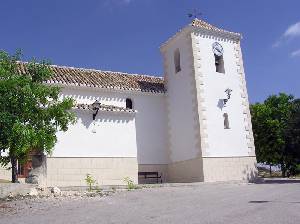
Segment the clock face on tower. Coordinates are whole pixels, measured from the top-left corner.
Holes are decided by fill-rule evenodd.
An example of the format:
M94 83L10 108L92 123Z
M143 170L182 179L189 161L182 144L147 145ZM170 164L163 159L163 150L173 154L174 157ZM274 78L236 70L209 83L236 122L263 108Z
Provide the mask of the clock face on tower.
M212 45L213 53L218 56L219 56L219 57L223 55L223 48L221 44L217 42L214 42Z

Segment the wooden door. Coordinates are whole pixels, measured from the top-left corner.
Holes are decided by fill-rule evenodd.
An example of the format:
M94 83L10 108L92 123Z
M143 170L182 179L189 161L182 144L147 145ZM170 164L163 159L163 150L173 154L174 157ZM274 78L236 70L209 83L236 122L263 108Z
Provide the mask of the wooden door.
M32 168L32 162L30 158L26 163L22 164L18 162L18 178L24 178L28 177L29 173Z

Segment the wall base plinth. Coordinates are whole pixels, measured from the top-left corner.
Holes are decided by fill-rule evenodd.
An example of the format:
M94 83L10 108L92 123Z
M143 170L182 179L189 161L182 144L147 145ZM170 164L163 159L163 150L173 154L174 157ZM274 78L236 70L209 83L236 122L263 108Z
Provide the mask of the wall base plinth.
M204 157L203 162L204 182L231 181L239 181L252 182L256 180L258 172L256 166L256 157Z
M138 167L138 171L141 172L157 172L163 177L161 178L163 183L167 181L168 165L166 164L139 164ZM147 179L143 178L145 177L139 176L139 184L152 183L156 183L156 179Z
M90 174L96 181L97 185L125 185L124 178L129 177L134 183L138 183L138 169L137 158L126 158L122 157L118 158L107 158L103 157L97 158L80 158L52 157L47 157L47 186L87 186L85 179L87 174Z
M203 181L203 175L202 158L194 158L196 159L192 159L183 161L174 162L169 164L168 167L168 182L199 182Z

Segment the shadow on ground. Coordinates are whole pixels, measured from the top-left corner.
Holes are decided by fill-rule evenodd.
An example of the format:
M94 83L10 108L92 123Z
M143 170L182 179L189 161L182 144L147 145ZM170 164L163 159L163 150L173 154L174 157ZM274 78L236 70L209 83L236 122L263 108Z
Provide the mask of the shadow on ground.
M300 179L281 179L273 178L275 179L269 178L271 179L262 179L262 181L258 181L257 184L289 184L300 183Z

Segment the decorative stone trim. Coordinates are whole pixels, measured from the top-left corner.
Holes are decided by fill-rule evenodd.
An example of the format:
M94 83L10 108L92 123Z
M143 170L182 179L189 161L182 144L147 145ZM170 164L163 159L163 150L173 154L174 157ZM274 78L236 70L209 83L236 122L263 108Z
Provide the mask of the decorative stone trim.
M167 116L166 114L167 124L167 139L166 144L167 158L171 161L172 152L171 147L171 124L170 126L171 122L170 113L171 111L170 106L170 102L169 97L166 97L166 110ZM168 59L165 51L163 51L161 52L163 57L164 63L163 62L164 70L164 75L165 73L164 82L165 82L164 84L166 88L168 81L168 75L169 77L168 70L169 68Z
M193 109L197 118L194 118L195 122L198 124L196 133L200 133L196 137L200 147L198 156L208 156L208 150L209 146L208 141L207 124L206 109L204 105L205 101L204 92L204 88L205 84L203 78L204 75L201 71L201 58L198 53L202 51L199 46L199 41L195 38L194 33L190 33L192 34L188 35L189 46L191 46L191 51L190 51L192 55L193 61L191 68L193 72L193 83L192 83L194 91L194 95L196 99Z
M249 156L255 156L255 150L254 139L252 129L251 115L250 113L248 97L244 70L242 54L241 49L240 43L241 42L237 43L234 49L235 51L237 70L238 74L240 75L241 81L240 87L241 91L242 104L244 107L243 111L245 124L246 138L249 140L248 145L248 150Z
M68 85L60 83L47 83L47 85L51 85L56 86L63 88L69 89L80 90L84 90L97 91L113 93L127 94L140 95L166 95L167 91L163 92L144 92L136 90L128 90L113 88L107 88L93 87L83 86L79 86L68 84Z
M195 44L194 44L191 39L191 35L190 32L187 36L187 44L190 54L191 62L190 60L189 68L191 72L189 73L191 77L191 81L190 86L191 84L191 88L192 104L192 108L194 116L193 121L194 119L194 134L195 142L196 142L195 146L198 150L198 152L197 157L201 158L202 157L201 142L202 142L200 128L201 127L199 119L198 110L198 104L199 104L197 96L197 89L196 82L195 69L197 69L201 67L200 61L196 61L194 57L193 50L195 48Z
M213 25L206 22L197 18L195 18L190 25L194 27L196 27L204 29L209 31L213 31L218 33L219 34L226 34L231 36L235 38L240 38L241 36L241 34L234 32L229 31L213 26Z

